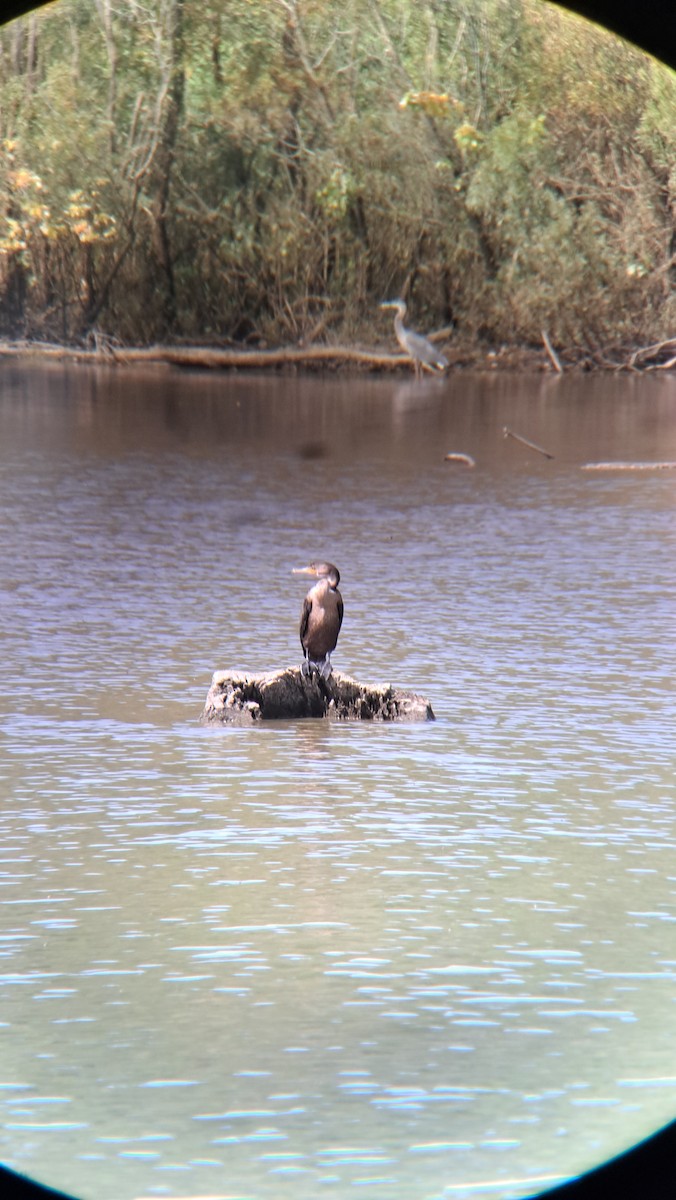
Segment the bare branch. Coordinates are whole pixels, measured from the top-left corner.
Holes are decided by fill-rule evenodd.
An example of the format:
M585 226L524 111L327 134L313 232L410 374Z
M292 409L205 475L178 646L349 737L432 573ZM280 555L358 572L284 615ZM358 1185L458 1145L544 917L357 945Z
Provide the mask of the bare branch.
M546 331L542 329L541 333L542 339L546 350L554 368L559 374L563 372L563 368L559 359L553 347L549 337Z

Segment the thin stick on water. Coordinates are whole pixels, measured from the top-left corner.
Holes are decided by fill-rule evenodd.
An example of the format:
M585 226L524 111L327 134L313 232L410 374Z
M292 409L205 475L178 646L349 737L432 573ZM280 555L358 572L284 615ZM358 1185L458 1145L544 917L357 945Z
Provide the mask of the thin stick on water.
M503 429L503 435L505 438L509 437L519 442L525 446L535 451L548 459L553 459L554 455L549 452L545 449L537 444L514 432L505 426Z

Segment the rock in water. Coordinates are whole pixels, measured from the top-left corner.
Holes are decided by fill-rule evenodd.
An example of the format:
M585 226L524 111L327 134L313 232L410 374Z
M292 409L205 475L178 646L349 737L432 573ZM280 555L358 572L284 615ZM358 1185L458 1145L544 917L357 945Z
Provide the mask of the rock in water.
M390 685L365 685L335 670L324 680L315 671L309 679L297 668L287 668L278 671L256 674L238 672L218 671L214 674L201 719L202 723L217 723L250 724L258 721L309 718L327 718L337 720L418 721L435 719L430 702L420 695L394 688Z

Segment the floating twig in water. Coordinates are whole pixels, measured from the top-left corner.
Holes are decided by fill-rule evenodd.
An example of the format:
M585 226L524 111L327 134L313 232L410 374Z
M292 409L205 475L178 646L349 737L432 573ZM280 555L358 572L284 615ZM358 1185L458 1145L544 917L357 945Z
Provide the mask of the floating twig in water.
M559 359L553 347L546 331L542 329L541 334L544 346L555 370L559 374L563 373L563 368Z
M602 462L586 463L581 466L581 470L636 471L661 470L676 470L676 461L648 462L618 462Z
M445 455L445 461L461 463L468 467L472 468L475 467L475 460L468 454L461 452L451 452Z
M503 429L503 435L506 439L509 437L519 442L525 446L535 451L548 459L553 459L554 455L535 443L514 432L505 426Z

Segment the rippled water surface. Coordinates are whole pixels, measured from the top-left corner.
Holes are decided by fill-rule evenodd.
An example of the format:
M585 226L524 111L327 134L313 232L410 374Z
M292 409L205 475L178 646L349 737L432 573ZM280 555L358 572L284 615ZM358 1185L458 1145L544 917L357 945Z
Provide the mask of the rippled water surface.
M676 460L676 381L651 377L452 376L448 381L282 379L7 366L0 367L0 457L2 630L0 808L0 1151L3 1162L91 1200L200 1196L298 1200L365 1194L387 1200L528 1196L614 1152L676 1115L676 903L674 633L676 472L584 472L588 460ZM215 668L267 669L300 661L296 627L304 586L290 569L321 555L339 563L346 616L334 664L360 678L409 686L429 696L438 720L422 725L271 723L249 729L202 728L198 718ZM551 450L552 461L501 434L505 425ZM472 454L475 470L443 461L447 451Z

